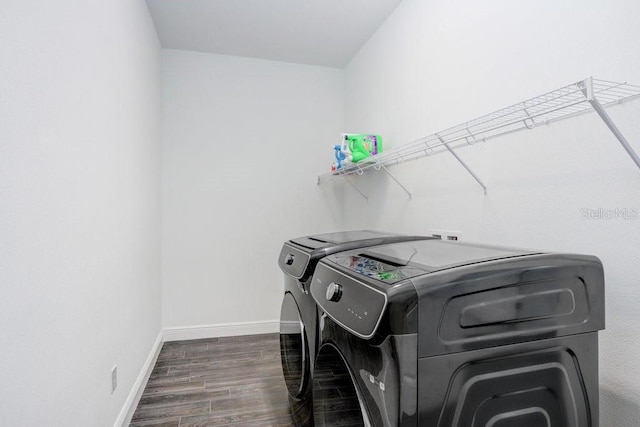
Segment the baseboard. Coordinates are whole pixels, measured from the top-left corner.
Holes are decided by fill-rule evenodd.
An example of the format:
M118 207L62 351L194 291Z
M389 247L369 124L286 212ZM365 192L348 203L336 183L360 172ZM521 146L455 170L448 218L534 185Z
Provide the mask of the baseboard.
M144 364L132 388L114 425L114 427L125 427L129 425L131 421L137 406L156 362L164 341L163 335L163 331L160 331Z
M223 324L205 325L182 327L172 327L164 329L164 341L173 341L208 338L256 334L275 333L279 332L279 320L271 321L244 322Z

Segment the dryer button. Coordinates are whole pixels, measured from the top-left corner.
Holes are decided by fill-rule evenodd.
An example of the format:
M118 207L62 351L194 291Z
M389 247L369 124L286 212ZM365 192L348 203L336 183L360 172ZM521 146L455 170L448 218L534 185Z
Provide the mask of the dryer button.
M342 287L341 285L334 282L331 282L327 288L326 293L326 300L335 302L339 301L342 295Z

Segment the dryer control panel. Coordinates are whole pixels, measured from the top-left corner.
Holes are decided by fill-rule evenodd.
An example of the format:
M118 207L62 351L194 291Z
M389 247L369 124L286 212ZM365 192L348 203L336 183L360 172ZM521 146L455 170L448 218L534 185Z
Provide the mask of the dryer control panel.
M317 268L310 287L311 293L315 301L326 314L347 330L362 338L372 338L384 312L387 302L387 294L363 282L350 277L321 262Z
M278 263L283 272L296 279L301 279L305 274L310 258L308 254L292 246L285 243L282 248L279 256Z

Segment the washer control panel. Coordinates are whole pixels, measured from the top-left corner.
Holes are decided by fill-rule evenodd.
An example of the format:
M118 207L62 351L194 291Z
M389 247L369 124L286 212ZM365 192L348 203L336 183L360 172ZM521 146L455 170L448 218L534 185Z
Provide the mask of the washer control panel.
M314 300L326 314L343 327L361 338L368 338L372 337L382 317L387 301L386 293L373 287L362 281L352 278L321 262L316 269L310 288Z

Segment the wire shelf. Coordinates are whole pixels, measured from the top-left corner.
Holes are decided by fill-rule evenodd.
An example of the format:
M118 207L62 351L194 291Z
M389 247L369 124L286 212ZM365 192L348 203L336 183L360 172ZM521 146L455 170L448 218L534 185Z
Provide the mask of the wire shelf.
M602 106L618 103L640 96L640 86L617 82L589 78L510 106L431 135L397 146L389 150L355 164L350 164L339 170L318 176L318 184L328 179L356 174L360 175L371 169L378 170L406 161L436 154L447 151L451 152L486 190L485 186L457 156L453 150L521 130L531 129L542 124L546 124L597 109L593 104L594 100Z

